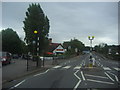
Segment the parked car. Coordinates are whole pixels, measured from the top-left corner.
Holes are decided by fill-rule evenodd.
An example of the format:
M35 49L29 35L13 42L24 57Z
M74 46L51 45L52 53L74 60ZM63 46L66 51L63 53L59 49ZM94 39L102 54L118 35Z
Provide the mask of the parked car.
M11 62L11 53L7 52L0 52L0 60L2 63L3 64L10 64Z
M12 57L14 59L18 59L19 58L18 54L13 54Z

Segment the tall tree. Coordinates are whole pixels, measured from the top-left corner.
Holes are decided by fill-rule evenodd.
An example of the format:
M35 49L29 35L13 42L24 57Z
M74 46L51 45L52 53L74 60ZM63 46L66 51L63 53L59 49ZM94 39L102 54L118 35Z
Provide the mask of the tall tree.
M1 31L2 35L2 51L6 51L10 52L14 54L17 54L15 53L20 54L21 52L21 41L18 35L14 30L13 32L13 29L8 28L6 29Z
M33 4L32 2L31 6L30 4L28 10L27 8L26 17L24 21L23 20L24 26L23 28L25 32L25 40L28 45L29 45L29 49L31 53L35 48L32 47L37 46L37 44L36 42L34 46L33 44L33 41L36 41L36 38L39 37L39 41L40 45L39 44L40 52L39 51L40 55L45 50L45 46L46 48L48 44L48 35L50 26L49 25L49 19L45 15L42 9L39 4ZM34 34L35 29L38 33L36 34Z
M64 42L63 45L67 50L69 52L72 54L76 53L75 52L76 47L78 51L82 52L83 51L85 47L83 43L77 39L72 40L67 42Z

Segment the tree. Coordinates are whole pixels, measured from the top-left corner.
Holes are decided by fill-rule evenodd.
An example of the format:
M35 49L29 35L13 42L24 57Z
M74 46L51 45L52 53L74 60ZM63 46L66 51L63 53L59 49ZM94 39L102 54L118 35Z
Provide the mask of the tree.
M66 53L75 54L76 53L75 49L77 48L78 52L82 52L83 51L85 47L83 43L77 39L73 39L75 40L72 40L68 42L64 42L63 45L67 50L68 52Z
M10 52L14 54L20 54L21 52L21 41L18 35L15 31L12 30L14 29L8 28L6 29L1 31L2 35L2 51L6 51Z
M49 20L47 16L45 16L45 15L39 4L33 4L32 2L31 6L30 4L28 10L27 8L26 17L24 21L23 20L24 26L23 28L25 32L25 40L29 47L30 52L32 53L33 53L33 49L37 50L33 47L38 45L37 44L36 42L34 46L33 44L33 41L37 41L37 37L39 37L39 43L40 43L39 47L40 51L39 49L39 54L42 54L45 50L48 45L48 35L50 26L49 25ZM36 34L34 33L35 29L38 33ZM35 52L37 52L36 50Z
M108 54L108 50L109 46L105 43L100 43L100 44L95 46L95 50L100 53L104 54Z

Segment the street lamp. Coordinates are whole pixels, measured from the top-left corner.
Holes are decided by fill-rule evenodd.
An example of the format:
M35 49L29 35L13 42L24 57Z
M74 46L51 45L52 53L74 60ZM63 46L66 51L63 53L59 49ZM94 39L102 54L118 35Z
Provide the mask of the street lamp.
M90 41L90 51L92 51L92 41L94 38L94 36L90 37L89 35L88 38Z

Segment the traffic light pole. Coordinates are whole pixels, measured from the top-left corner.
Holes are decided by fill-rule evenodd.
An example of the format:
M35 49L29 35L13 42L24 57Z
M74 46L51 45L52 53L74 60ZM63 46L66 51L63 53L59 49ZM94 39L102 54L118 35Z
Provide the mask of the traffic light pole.
M92 55L90 55L89 62L89 68L92 68L94 64L93 60ZM90 41L90 52L92 52L92 41L94 38L94 36L92 36L92 39L89 35L88 38Z
M36 65L38 68L39 64L39 37L37 35L37 65Z

